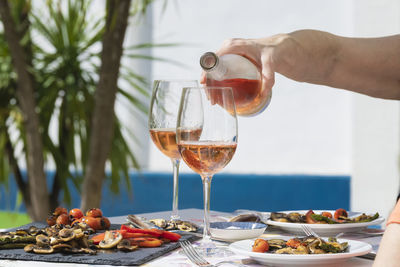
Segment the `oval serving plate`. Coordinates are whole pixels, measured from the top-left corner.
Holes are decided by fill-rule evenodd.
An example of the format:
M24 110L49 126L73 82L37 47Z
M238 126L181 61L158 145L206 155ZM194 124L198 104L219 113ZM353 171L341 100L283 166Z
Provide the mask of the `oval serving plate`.
M383 223L385 219L383 217L379 217L371 222L355 223L331 224L306 224L313 230L318 234L324 236L333 236L340 233L357 232L364 230L369 226L376 225ZM304 234L304 233L301 227L301 223L279 222L268 219L267 224L272 226L279 227L281 230L295 234ZM297 212L305 214L308 210L295 210L291 211L278 211L284 213ZM332 212L330 213L334 214L334 210L314 210L315 213L319 214L324 211ZM363 213L360 212L349 212L351 217L355 217Z
M368 253L372 250L372 246L367 243L353 240L339 239L339 242L349 242L349 248L347 252L332 254L315 254L307 255L285 254L259 253L251 251L254 240L243 240L232 243L229 247L230 250L238 254L247 256L262 264L277 266L311 266L315 265L320 266L324 266L330 264L339 263L356 256L360 256ZM287 239L294 238L287 236L272 237L274 239L278 238Z
M255 238L263 234L268 225L260 223L248 222L211 222L210 225L210 230L212 238L216 240L231 242L239 240Z

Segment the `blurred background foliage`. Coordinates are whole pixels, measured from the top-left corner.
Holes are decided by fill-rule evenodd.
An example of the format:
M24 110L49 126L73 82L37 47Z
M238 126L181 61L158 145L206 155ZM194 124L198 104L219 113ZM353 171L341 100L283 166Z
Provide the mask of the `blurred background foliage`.
M87 149L89 144L91 119L100 64L101 42L105 28L105 14L93 13L90 8L99 1L76 0L42 1L13 0L9 2L19 32L24 34L22 44L29 57L31 64L30 72L34 78L36 104L40 119L40 130L44 147L45 167L54 166L54 174L49 183L49 200L53 209L61 201L67 205L71 202L68 185L71 181L79 192L84 176L84 167L88 159ZM1 24L0 25L0 154L8 156L0 158L0 181L3 186L7 186L11 174L27 179L23 174L26 163L26 150L25 131L16 95L16 76L12 66L12 62ZM108 164L110 172L106 179L111 179L111 191L117 194L122 183L130 192L129 168L138 169L137 156L128 145L128 139L135 140L135 133L131 131L121 122L121 118L114 112L116 118L112 150L108 157ZM146 113L149 94L149 82L126 65L121 64L117 101L129 104L129 108L140 113ZM125 47L123 58L153 60L152 56L145 56L140 52L157 45L148 43ZM131 18L143 16L153 0L132 0ZM160 44L157 46L169 46L174 44ZM58 199L61 194L63 199Z

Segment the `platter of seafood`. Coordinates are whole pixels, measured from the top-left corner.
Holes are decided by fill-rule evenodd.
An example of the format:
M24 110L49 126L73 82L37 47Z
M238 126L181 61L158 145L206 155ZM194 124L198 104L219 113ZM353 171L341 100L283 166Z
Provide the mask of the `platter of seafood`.
M185 235L183 231L175 232L159 229L140 229L127 224L120 225L112 224L102 213L100 209L91 209L84 214L79 209L74 209L69 212L63 208L57 208L48 218L46 222L36 222L0 233L0 259L10 259L55 262L119 265L140 265L150 260L160 256L179 247L178 240L190 240L197 239L192 235Z
M296 234L302 234L303 232L300 224L306 224L319 235L328 236L333 236L340 233L357 232L365 230L368 226L379 225L384 222L384 218L378 215L380 213L368 214L357 212L348 212L343 209L339 209L335 210L305 210L289 211L271 212L270 216L266 223L272 226L278 227L282 230Z
M343 239L329 238L281 236L265 239L255 239L243 240L232 243L229 248L236 253L247 256L262 264L277 266L310 266L314 265L323 266L330 264L339 263L353 257L366 254L372 250L371 245L364 242Z

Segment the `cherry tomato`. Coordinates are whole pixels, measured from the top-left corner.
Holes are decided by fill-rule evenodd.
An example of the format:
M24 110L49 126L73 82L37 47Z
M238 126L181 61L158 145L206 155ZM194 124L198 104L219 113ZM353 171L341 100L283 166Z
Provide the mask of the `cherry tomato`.
M267 241L263 239L256 239L252 247L252 251L255 252L259 252L263 253L269 250L269 245Z
M102 229L101 222L101 218L89 217L90 216L85 216L81 218L81 220L84 224L85 223L91 228L95 230L100 230Z
M70 224L70 220L68 215L66 214L62 214L58 216L56 220L56 223L62 225L60 224L64 225L68 225Z
M83 213L80 209L76 208L71 210L70 209L69 215L71 219L81 219L79 218L83 217Z
M100 210L102 209L96 208L91 208L93 209L89 209L86 213L86 216L91 217L102 217L103 215L102 211Z
M54 210L53 215L54 215L58 216L62 214L68 214L67 209L62 207L58 207Z
M323 211L321 215L325 217L332 218L333 217L331 213L329 212L324 211L324 213Z
M109 229L111 225L110 222L110 220L106 217L101 217L101 223L102 229Z
M306 215L306 223L310 224L314 224L318 222L312 218L311 215L314 214L313 210L309 210L306 214L305 217Z
M76 219L72 221L71 226L73 226L78 223L82 222L81 217L80 219Z
M47 224L50 226L52 226L56 224L57 216L53 215L50 215L46 220Z
M296 248L301 245L302 245L302 242L297 238L291 238L293 239L289 239L286 243L286 245L292 247L292 248Z
M348 217L347 211L345 209L339 208L341 209L337 209L334 214L334 218L337 220L339 220L339 217Z

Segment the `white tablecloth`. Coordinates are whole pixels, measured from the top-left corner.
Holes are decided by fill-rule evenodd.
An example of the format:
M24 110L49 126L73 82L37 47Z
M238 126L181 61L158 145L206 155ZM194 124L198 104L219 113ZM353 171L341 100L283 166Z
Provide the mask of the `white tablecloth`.
M159 258L142 265L148 267L188 267L195 266L182 254L180 249L169 253ZM51 263L28 261L0 260L0 266L20 267L22 266L37 267L35 266L46 267L54 266L59 267L70 267L77 266L81 267L90 265L83 264ZM237 261L249 267L254 267L263 266L252 260L243 256L232 253L230 256L223 258L214 258L208 259L212 264L225 260L232 260ZM189 220L200 224L202 221L203 211L198 209L186 209L180 211L180 215L183 220ZM341 262L337 267L371 267L374 261L356 257L345 262ZM370 237L362 238L358 235L347 235L340 238L354 239L369 243L373 246L376 251L380 241L380 237ZM156 213L149 213L139 215L149 219L158 218L169 218L169 212L158 212ZM125 216L121 216L117 217L111 217L110 219L112 223L125 223ZM216 218L217 217L224 216L229 217L231 214L219 212L212 212L212 217ZM217 242L218 246L227 247L228 243ZM268 232L267 228L266 234L270 235L281 234L277 232ZM228 264L223 265L224 266L233 266ZM108 265L100 265L104 267ZM336 265L329 265L334 267Z

